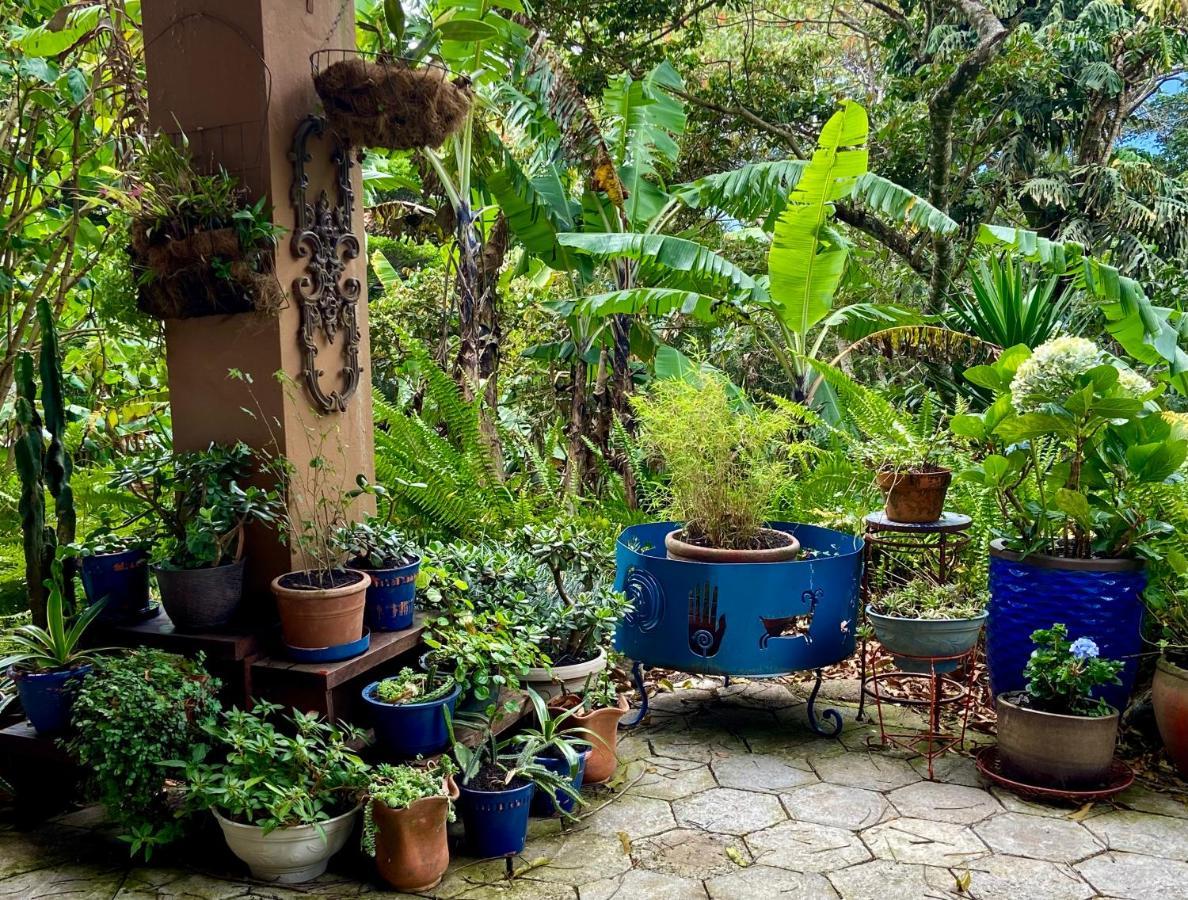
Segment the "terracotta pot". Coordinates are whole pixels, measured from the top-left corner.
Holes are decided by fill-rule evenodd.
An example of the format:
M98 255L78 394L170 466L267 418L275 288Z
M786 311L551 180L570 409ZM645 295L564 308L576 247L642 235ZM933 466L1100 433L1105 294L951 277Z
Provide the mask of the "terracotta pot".
M285 576L279 576L271 582L271 589L276 599L284 642L289 646L310 649L337 646L359 641L363 632L363 619L367 589L372 581L365 572L350 571L358 579L345 586L323 589L298 589L283 587L280 583Z
M1051 713L1024 707L1013 701L1021 698L1021 694L1002 694L997 697L998 730L998 750L1003 774L1029 785L1071 790L1095 788L1106 780L1113 758L1119 722L1118 710L1113 710L1109 716L1079 716Z
M919 524L937 521L942 516L948 488L952 479L952 470L938 467L935 471L921 472L915 471L885 470L876 473L876 482L885 495L885 514L891 521L909 524Z
M665 546L668 558L696 562L723 563L752 563L781 562L796 558L800 551L800 542L787 532L764 528L762 532L781 540L788 539L790 543L768 549L740 550L702 546L685 542L682 538L683 529L672 530L665 536Z
M447 838L447 820L450 801L458 799L459 791L450 776L444 781L448 796L422 798L403 809L393 809L378 801L373 802L372 811L376 827L376 865L381 876L394 890L410 893L428 891L440 882L449 864L449 852Z
M1168 755L1182 776L1188 777L1188 671L1172 663L1165 658L1159 658L1152 688L1152 699L1157 725Z
M627 696L620 693L616 707L596 709L590 712L573 714L567 721L575 728L585 729L594 734L583 735L593 746L587 759L583 782L587 784L603 783L612 777L617 769L617 745L618 723L629 709ZM564 707L550 707L555 713L563 711Z

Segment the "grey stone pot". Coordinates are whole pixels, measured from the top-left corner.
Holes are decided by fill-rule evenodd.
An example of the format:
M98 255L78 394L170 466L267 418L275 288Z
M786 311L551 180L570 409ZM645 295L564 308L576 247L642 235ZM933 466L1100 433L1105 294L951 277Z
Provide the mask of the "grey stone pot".
M1022 692L1000 694L996 699L998 751L1002 774L1027 785L1069 790L1090 789L1102 786L1107 778L1112 763L1119 724L1119 712L1113 709L1109 716L1076 716L1046 712L1019 705Z
M227 565L200 569L183 570L152 567L160 590L162 602L169 617L178 630L192 631L213 628L227 624L236 612L242 600L244 559Z
M924 619L896 617L875 613L868 604L866 612L880 643L892 654L895 665L904 672L926 674L934 670L939 674L951 672L958 668L959 660L950 660L932 664L904 657L937 657L956 656L967 652L975 645L988 615L985 611L976 617L957 619Z

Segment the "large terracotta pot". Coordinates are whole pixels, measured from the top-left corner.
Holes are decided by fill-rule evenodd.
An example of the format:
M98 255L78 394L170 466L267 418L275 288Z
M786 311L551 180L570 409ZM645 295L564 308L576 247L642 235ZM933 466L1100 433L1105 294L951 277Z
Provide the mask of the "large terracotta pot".
M885 495L885 514L891 521L909 524L920 524L934 522L941 518L948 489L952 479L952 470L939 467L932 471L922 472L918 471L882 470L876 473L876 482Z
M282 586L283 574L272 581L271 588L276 599L284 642L291 647L306 648L332 647L359 641L363 632L363 619L367 590L372 580L366 573L352 570L349 574L356 577L353 582L344 586L322 589L301 589Z
M597 784L605 782L613 776L617 769L617 744L618 724L629 708L627 697L620 693L617 706L572 715L568 720L574 727L588 730L591 734L583 734L582 737L590 741L592 747L586 762L583 783L588 784Z
M1021 698L1017 693L997 696L997 715L998 752L1003 775L1029 785L1072 790L1100 787L1107 778L1113 759L1119 720L1118 710L1113 710L1109 716L1078 716L1053 713L1027 708L1013 701Z
M800 542L794 537L786 532L765 528L760 531L769 536L773 543L778 542L778 546L765 549L742 550L703 546L685 542L683 538L683 529L677 529L670 532L665 536L665 547L668 558L695 562L732 563L779 562L794 559L800 554Z
M378 801L373 802L372 811L376 827L376 865L381 876L394 890L411 893L429 891L440 882L449 864L449 853L447 837L447 820L450 801L458 799L459 792L451 777L447 777L444 782L448 796L428 797L416 801L406 808L393 809Z
M1188 778L1188 671L1172 663L1165 658L1159 658L1152 688L1152 699L1158 728L1169 757L1183 776Z

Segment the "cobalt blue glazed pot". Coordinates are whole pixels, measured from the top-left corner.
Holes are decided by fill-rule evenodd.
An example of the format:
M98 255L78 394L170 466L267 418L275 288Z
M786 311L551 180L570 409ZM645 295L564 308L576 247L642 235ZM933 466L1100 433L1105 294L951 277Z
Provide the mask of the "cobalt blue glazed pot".
M663 522L632 526L622 533L616 545L616 588L625 592L633 605L618 627L615 649L639 663L691 673L761 677L822 668L850 657L855 650L863 544L861 538L818 526L775 522L768 527L793 535L802 546L798 558L774 562L707 562L668 558L664 538L680 524Z
M526 842L530 811L535 785L530 782L519 787L501 791L474 790L464 785L459 786L460 796L458 802L469 848L473 856L481 859L508 856L523 852Z
M67 732L70 726L73 701L79 682L93 670L89 664L69 669L35 673L11 669L9 673L16 685L22 708L38 735L57 735Z
M422 560L418 557L412 562L402 567L387 569L362 568L356 561L348 567L366 572L371 578L371 584L367 590L365 610L365 623L372 631L396 631L410 628L414 621L416 580Z
M1058 623L1066 624L1071 641L1087 636L1097 644L1102 658L1124 661L1120 685L1105 687L1093 692L1118 710L1125 710L1137 674L1138 656L1142 649L1143 593L1148 578L1141 559L1072 559L1036 554L1026 557L1004 548L1002 540L995 540L990 547L989 585L992 598L988 610L986 651L992 692L995 696L1025 688L1023 672L1034 646L1029 635Z
M99 621L116 624L144 618L150 610L148 552L140 547L116 553L85 556L81 561L81 577L88 604L94 604L106 599L106 603L98 617Z
M457 684L447 696L429 702L396 704L384 703L375 697L379 681L370 684L362 690L362 698L369 706L378 744L391 756L406 759L433 754L446 747L449 740L444 710L448 708L452 717L461 690Z
M558 792L556 802L544 791L536 791L532 799L531 806L532 815L547 817L556 816L561 812L572 813L578 802L572 797ZM546 757L534 757L535 762L545 768L560 775L567 775L569 770L568 762L561 758L548 756ZM578 754L579 762L576 773L570 781L574 789L580 792L584 779L587 761L591 751L587 750Z
M989 614L985 611L973 618L937 619L903 618L876 613L868 606L866 612L879 641L892 656L896 666L904 672L926 674L933 672L944 674L954 671L962 660L958 659L929 662L919 657L952 657L967 653L974 647Z

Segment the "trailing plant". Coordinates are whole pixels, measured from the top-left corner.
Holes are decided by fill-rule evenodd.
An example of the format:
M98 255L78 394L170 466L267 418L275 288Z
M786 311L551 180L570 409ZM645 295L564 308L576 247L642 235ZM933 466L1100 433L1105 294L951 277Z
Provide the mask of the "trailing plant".
M419 800L438 796L447 798L447 822L455 822L455 810L444 781L457 770L449 756L442 756L433 764L425 768L404 765L380 764L372 771L366 790L362 847L368 855L375 856L378 830L374 818L374 804L380 803L394 810L407 809Z
M184 773L187 807L197 810L214 810L233 822L261 827L266 834L278 828L318 824L350 811L361 802L369 780L369 768L350 747L348 742L362 739L362 732L348 725L337 726L295 709L283 717L285 728L278 728L276 722L283 708L276 704L257 701L251 711L232 709L203 722L201 729L207 741L191 754L177 754L168 764Z
M667 514L683 523L685 540L714 547L745 549L757 546L772 499L789 472L782 445L795 423L785 410L762 408L739 402L729 392L724 378L706 373L696 380L673 379L655 382L648 393L631 398L639 427L641 444L662 460L668 479Z
M246 444L239 442L230 446L211 445L207 450L173 455L166 450L137 458L118 472L111 482L111 487L128 491L142 506L141 516L164 534L155 544L154 554L160 564L173 569L193 569L225 565L236 561L241 553L243 529L252 522L272 527L283 514L279 492L246 483L254 472L255 453Z
M185 832L186 821L177 817L166 794L166 772L160 762L203 752L207 742L201 723L217 712L219 682L205 673L202 654L193 660L155 650L137 649L125 655L96 658L92 675L81 682L73 707L75 734L66 745L86 775L89 792L102 803L111 819L123 830L122 838L130 843L132 854L150 858L155 848L178 839Z
M1115 711L1104 699L1090 696L1097 687L1122 684L1120 675L1124 662L1100 659L1098 645L1093 640L1083 637L1070 642L1066 624L1056 623L1049 629L1038 630L1032 633L1031 640L1036 645L1025 667L1026 690L1029 706L1043 711L1067 715L1092 716L1107 716Z
M447 696L455 689L456 682L452 676L436 676L436 673L417 672L405 666L397 675L385 678L378 683L375 692L375 698L381 702L394 705L414 703L429 703Z
M47 587L58 545L70 545L75 539L77 517L71 485L72 461L65 444L67 427L63 378L57 332L52 311L43 297L36 305L42 341L38 363L41 384L41 413L37 406L37 388L32 354L22 351L16 358L14 417L17 431L13 454L20 483L19 511L23 541L26 586L33 624L45 628L48 624ZM52 528L47 524L46 491L53 497L56 522ZM73 597L68 580L64 588Z
M983 414L960 414L951 420L952 430L983 454L982 460L961 475L997 497L1009 548L1025 553L1042 553L1075 558L1137 556L1158 560L1162 554L1162 539L1170 530L1142 500L1140 486L1161 483L1174 476L1188 453L1188 443L1177 436L1155 402L1161 390L1086 339L1069 337L1056 339L1032 351L1022 345L1006 350L995 364L966 370L966 379L993 392L996 400Z
M971 589L968 585L958 582L938 584L928 578L917 578L874 599L871 604L873 611L879 614L900 618L937 620L974 618L982 614L989 601L988 591Z

